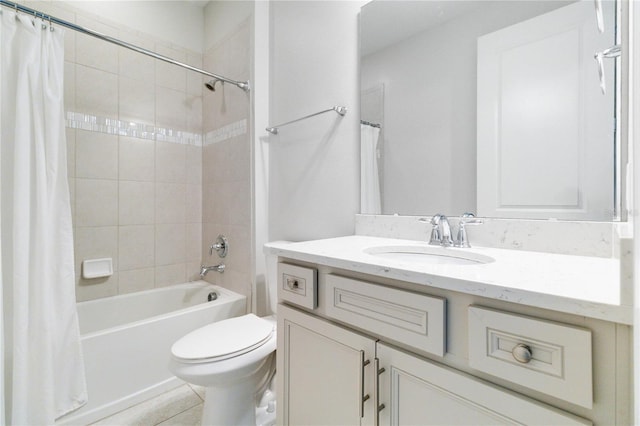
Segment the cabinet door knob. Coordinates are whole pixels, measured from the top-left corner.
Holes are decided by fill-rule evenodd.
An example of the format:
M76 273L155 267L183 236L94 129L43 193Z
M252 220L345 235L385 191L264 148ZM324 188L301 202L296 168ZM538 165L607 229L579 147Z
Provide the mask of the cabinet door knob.
M531 349L528 345L520 343L515 346L512 350L512 354L515 360L521 363L529 363L532 358L532 353Z

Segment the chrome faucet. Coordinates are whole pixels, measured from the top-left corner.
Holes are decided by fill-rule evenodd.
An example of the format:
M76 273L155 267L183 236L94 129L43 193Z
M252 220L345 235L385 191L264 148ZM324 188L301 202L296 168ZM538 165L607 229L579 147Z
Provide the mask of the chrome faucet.
M482 220L476 219L474 213L464 213L460 218L458 231L456 239L454 246L457 247L467 248L471 247L469 243L468 238L466 231L465 225L475 225L484 223Z
M215 271L220 273L224 273L225 268L225 264L221 264L217 265L211 266L206 266L202 265L201 267L200 276L202 278L204 278L209 271Z
M430 222L432 226L431 237L429 243L431 245L439 245L447 247L454 245L451 235L451 230L449 222L446 216L442 214L437 214L432 217Z

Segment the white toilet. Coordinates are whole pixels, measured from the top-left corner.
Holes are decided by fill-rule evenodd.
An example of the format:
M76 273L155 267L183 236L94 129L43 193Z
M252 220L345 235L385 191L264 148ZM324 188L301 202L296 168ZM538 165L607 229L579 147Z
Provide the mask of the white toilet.
M217 425L256 425L257 398L263 394L269 394L259 418L259 424L275 424L275 396L269 386L275 374L276 320L274 316L260 318L253 314L241 316L213 323L193 331L176 341L172 347L169 368L174 375L190 383L206 387L206 393L202 421L202 426ZM277 258L267 258L267 277L269 310L275 314L276 298L276 276Z

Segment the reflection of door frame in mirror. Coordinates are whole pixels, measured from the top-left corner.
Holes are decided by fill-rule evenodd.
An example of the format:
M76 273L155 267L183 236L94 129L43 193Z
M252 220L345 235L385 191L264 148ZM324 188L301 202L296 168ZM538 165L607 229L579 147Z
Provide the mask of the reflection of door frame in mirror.
M553 218L576 220L612 220L616 212L615 183L611 185L611 177L615 175L615 153L605 141L615 142L615 97L613 92L602 94L599 89L593 54L615 43L615 4L607 1L604 9L607 19L606 34L599 33L593 23L593 7L587 2L578 2L485 35L478 38L477 161L478 215L497 217ZM614 81L615 60L605 64L608 79Z

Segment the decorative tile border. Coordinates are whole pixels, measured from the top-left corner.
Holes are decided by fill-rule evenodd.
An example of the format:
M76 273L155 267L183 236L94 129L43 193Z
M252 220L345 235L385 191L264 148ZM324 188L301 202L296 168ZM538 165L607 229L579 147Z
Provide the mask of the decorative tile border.
M204 144L205 146L224 141L240 135L247 134L247 119L243 119L236 122L227 125L215 130L209 132L205 135L204 140Z
M116 119L69 111L66 114L66 127L70 128L150 140L188 145L201 146L221 142L247 133L247 119L243 119L207 133L204 137L200 134L158 127L142 123L128 122Z
M66 113L66 127L70 128L130 137L151 140L188 145L202 146L203 139L201 134L158 127L149 124L130 122L87 114L70 111Z

